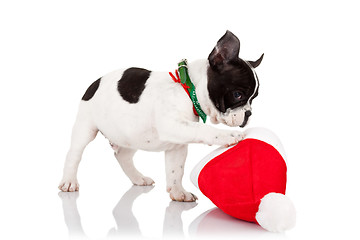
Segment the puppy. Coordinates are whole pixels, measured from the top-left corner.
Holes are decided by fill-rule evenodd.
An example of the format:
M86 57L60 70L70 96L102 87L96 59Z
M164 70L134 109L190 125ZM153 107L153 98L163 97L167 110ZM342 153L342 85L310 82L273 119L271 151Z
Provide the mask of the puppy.
M234 145L243 139L243 133L236 130L221 130L199 122L199 114L205 122L205 114L209 117L212 123L221 123L231 126L245 126L251 114L251 102L258 95L259 82L254 69L261 63L263 55L255 62L242 60L238 56L240 48L240 43L237 37L228 30L223 37L219 40L207 59L193 62L188 64L184 60L179 68L181 82L185 76L184 84L177 83L177 78L172 79L168 73L158 72L152 72L146 69L136 68L115 71L100 78L90 85L81 100L77 117L73 128L70 148L67 154L62 179L58 189L65 191L78 191L77 171L84 149L96 136L99 131L108 139L115 153L116 158L125 173L135 185L151 185L155 183L152 179L141 174L135 167L133 163L133 156L138 149L149 151L165 151L165 161L167 190L170 194L171 199L178 201L196 201L196 196L186 191L182 185L182 180L186 156L189 143L202 143L210 145ZM191 85L190 89L186 86L186 82Z

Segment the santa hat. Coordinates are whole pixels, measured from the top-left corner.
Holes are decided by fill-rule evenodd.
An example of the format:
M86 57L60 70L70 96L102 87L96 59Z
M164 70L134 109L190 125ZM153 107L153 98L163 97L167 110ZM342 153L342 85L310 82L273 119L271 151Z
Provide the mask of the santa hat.
M247 221L257 223L268 231L277 232L281 232L291 228L295 225L295 209L293 204L289 198L285 196L286 184L286 174L287 170L285 153L279 140L273 132L263 128L253 128L245 131L245 139L240 142L236 145L229 148L221 147L208 155L194 168L191 174L191 179L195 186L218 207L231 216Z

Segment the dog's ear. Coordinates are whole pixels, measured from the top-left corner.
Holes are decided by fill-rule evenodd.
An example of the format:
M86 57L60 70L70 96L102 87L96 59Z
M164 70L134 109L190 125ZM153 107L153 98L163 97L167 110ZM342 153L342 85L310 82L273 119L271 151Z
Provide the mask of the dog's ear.
M238 38L231 32L227 31L224 36L221 37L217 43L217 44L210 54L208 58L211 67L215 70L222 70L226 64L233 61L238 60L238 58L240 47L240 42Z
M264 52L259 59L254 62L252 61L248 61L250 65L254 68L255 68L260 65L260 64L262 61L264 54Z

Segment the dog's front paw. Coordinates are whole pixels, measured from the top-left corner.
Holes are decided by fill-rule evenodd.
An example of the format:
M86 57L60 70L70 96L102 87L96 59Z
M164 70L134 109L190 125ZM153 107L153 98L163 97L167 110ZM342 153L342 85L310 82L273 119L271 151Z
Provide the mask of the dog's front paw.
M134 185L141 186L150 186L154 184L155 183L154 180L149 177L140 176L142 177L138 177L131 180Z
M219 145L228 147L236 144L242 140L244 139L244 135L242 132L238 131L222 131L220 132L214 136L213 143L215 145Z
M60 183L58 187L61 191L66 192L71 192L78 191L79 189L79 184L77 180L78 179L63 179Z
M195 202L198 198L193 194L184 190L184 189L176 187L172 187L167 189L170 194L170 198L174 201L183 202Z
M61 199L63 202L67 202L72 203L77 201L75 200L77 200L79 196L79 192L78 191L74 192L66 192L60 191L58 194L58 195Z

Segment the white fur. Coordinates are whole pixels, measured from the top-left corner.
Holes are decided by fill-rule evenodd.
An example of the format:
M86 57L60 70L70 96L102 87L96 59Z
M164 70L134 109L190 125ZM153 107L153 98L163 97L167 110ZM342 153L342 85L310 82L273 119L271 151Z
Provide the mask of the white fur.
M199 122L198 118L193 114L192 103L180 84L173 82L168 73L152 72L141 95L138 103L131 104L123 100L117 89L118 80L122 77L123 70L117 70L102 77L99 87L94 96L88 101L81 101L76 121L73 128L71 146L67 155L64 168L64 175L59 187L63 191L76 191L79 187L76 175L83 151L89 142L93 140L99 130L110 141L116 157L125 173L135 185L150 185L154 183L152 179L142 175L133 165L132 158L137 149L149 151L165 151L166 159L167 188L173 200L184 201L195 201L196 197L192 194L185 191L181 184L188 143L202 143L210 145L233 145L243 139L243 135L240 131L230 130L221 130ZM189 74L195 86L199 102L205 113L210 117L213 122L222 122L231 126L241 124L244 117L240 112L232 111L222 115L210 101L207 89L207 74L208 60L202 60L188 64ZM234 117L235 112L239 114Z
M282 194L278 193L269 193L263 197L259 206L259 209L256 215L256 219L259 224L264 228L269 231L274 232L281 232L285 231L294 227L296 222L296 213L295 208L291 200L286 196Z

